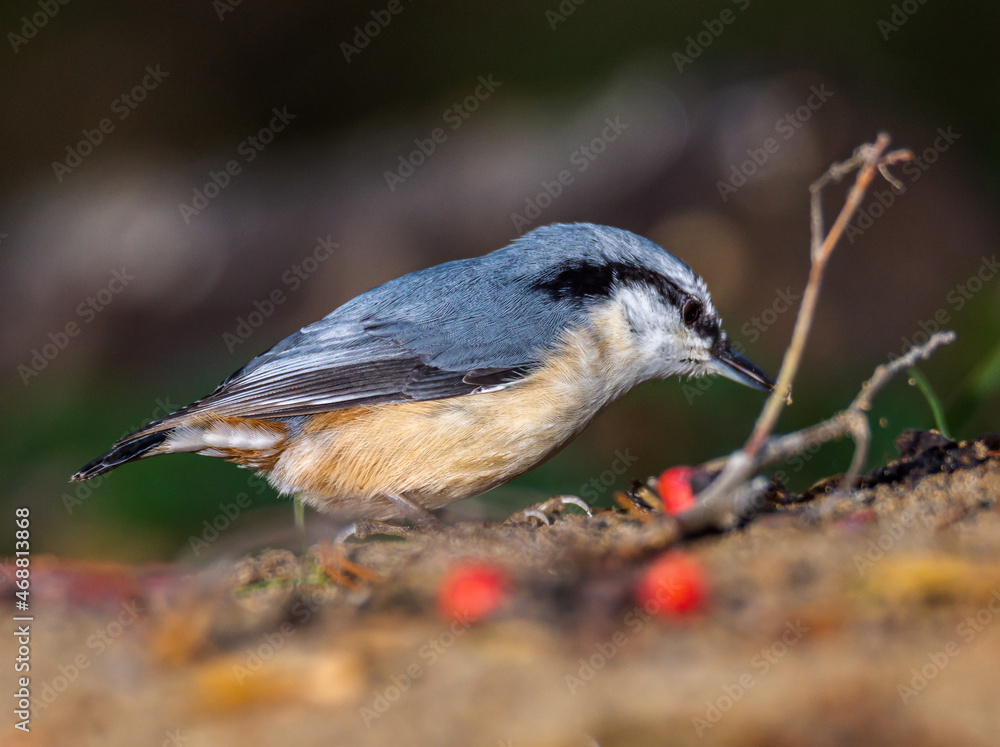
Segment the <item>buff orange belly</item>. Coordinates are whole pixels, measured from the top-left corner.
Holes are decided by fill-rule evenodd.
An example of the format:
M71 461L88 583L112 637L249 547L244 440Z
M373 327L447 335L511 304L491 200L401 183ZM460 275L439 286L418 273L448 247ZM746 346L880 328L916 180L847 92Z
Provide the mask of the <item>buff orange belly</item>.
M560 397L526 383L509 389L449 399L411 403L363 406L311 416L287 441L268 478L280 491L300 493L305 501L321 510L363 518L383 519L399 517L398 507L384 496L389 493L402 496L429 510L478 494L507 481L532 468L572 438L595 413L572 412L585 404L572 398Z

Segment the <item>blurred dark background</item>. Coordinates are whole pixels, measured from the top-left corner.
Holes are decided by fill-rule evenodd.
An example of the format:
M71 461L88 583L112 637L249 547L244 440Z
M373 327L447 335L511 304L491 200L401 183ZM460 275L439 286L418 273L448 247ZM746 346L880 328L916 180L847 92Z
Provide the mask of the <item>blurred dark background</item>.
M956 438L996 429L1000 280L997 274L1000 99L996 62L1000 7L991 2L815 4L746 0L691 4L597 0L558 3L290 2L265 6L231 2L58 4L55 0L16 0L3 6L0 74L3 168L0 172L0 307L2 311L2 516L25 504L33 510L32 550L126 561L191 556L191 543L232 504L243 504L226 533L291 526L290 504L231 464L186 454L128 465L97 484L69 485L67 476L130 429L206 393L253 356L367 288L413 269L498 248L528 229L554 221L593 221L627 228L659 242L705 276L731 336L762 366L776 375L808 269L808 183L882 129L920 156L920 165L895 170L907 191L896 195L880 180L834 257L784 431L807 425L844 407L873 368L941 324L958 331L958 341L921 368L943 401ZM455 508L465 515L500 515L554 493L596 492L605 502L630 479L726 453L743 442L763 399L729 381L648 383L611 408L560 456L508 486ZM934 425L928 403L903 377L876 400L871 466L888 459L900 429ZM851 446L842 442L779 467L795 489L845 468ZM844 194L835 186L826 199L830 221ZM9 551L13 530L0 533L0 550Z

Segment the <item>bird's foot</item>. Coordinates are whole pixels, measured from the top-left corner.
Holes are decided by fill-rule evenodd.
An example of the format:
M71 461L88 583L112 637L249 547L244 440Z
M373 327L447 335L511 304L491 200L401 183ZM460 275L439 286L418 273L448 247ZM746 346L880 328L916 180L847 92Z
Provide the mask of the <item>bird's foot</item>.
M539 520L544 526L550 526L553 518L559 514L569 505L574 505L582 509L589 516L593 516L592 511L588 504L577 496L565 495L559 495L517 512L506 520L505 524L515 524L524 523L533 518Z
M347 558L340 543L336 542L332 545L326 542L320 543L314 556L322 573L334 583L351 591L358 591L367 585L381 582L381 578L372 570L351 561Z
M385 535L407 538L417 533L423 532L427 533L440 529L441 523L430 511L400 495L390 494L386 496L398 507L405 518L411 522L413 526L406 526L385 521L363 519L353 522L338 533L334 539L332 547L326 545L322 558L318 558L322 569L329 579L340 585L354 589L359 582L376 582L381 579L372 571L347 559L346 542L352 538L363 540L375 535Z
M409 527L382 520L360 519L349 525L339 532L334 541L335 547L342 548L347 540L353 537L362 540L374 535L386 535L406 538L418 532L428 533L441 529L441 523L433 513L425 508L402 496L394 494L386 494L387 498L392 501L406 520L410 521L413 526Z
M418 526L410 527L384 521L368 520L359 520L352 523L339 532L334 539L334 547L342 549L347 541L352 538L362 540L375 535L385 535L406 538L423 530Z

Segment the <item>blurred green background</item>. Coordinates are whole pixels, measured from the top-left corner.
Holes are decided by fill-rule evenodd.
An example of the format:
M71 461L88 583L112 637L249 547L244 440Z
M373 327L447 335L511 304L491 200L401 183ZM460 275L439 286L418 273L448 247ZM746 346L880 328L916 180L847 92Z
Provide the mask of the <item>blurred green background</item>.
M133 561L193 556L190 541L217 520L226 534L266 542L292 528L290 505L236 466L190 454L147 460L112 472L99 484L69 485L67 476L138 424L204 394L254 355L374 284L439 261L484 253L545 222L583 220L612 224L646 235L682 257L707 280L730 334L758 364L776 375L807 269L809 182L882 129L921 156L921 165L897 171L907 191L894 196L881 181L834 257L784 431L810 424L844 407L873 368L942 322L960 337L922 368L948 408L956 437L997 429L998 280L991 268L998 251L999 95L995 58L1000 6L989 2L812 4L750 1L677 4L599 0L478 5L454 2L291 2L266 6L229 2L61 4L16 0L2 10L0 224L0 305L4 315L0 503L12 529L0 532L0 552L12 549L14 505L32 507L34 552ZM759 394L731 383L667 382L645 384L606 412L561 455L512 484L454 508L464 516L498 516L554 493L596 492L605 503L632 478L727 453L743 441L763 401ZM888 459L901 428L932 426L930 407L902 377L877 399L870 466ZM794 489L845 468L852 447L844 442L781 466ZM269 314L250 317L276 290L284 300ZM319 240L338 244L330 257L314 262ZM831 221L844 191L833 188L826 203ZM251 504L225 523L223 505ZM565 169L573 180L556 191L553 180ZM222 552L221 540L195 559Z

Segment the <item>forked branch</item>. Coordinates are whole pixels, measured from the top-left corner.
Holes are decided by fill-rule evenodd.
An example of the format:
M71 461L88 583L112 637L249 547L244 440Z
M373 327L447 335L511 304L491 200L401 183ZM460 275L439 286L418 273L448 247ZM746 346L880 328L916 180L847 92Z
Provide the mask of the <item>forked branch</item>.
M710 463L704 467L719 469L718 475L700 495L696 506L677 517L682 534L694 533L710 527L724 527L753 510L759 500L760 488L749 480L761 467L800 452L810 446L850 434L857 445L851 465L841 485L850 486L857 477L867 456L870 434L866 413L875 394L894 376L920 359L928 357L936 348L953 340L953 332L936 334L924 345L915 348L895 361L879 366L849 407L826 421L795 433L777 437L770 437L783 406L790 401L792 382L798 369L812 323L827 262L877 172L898 188L899 183L888 171L889 167L912 158L908 150L886 152L891 138L883 132L874 143L860 146L848 161L833 164L811 187L811 267L791 341L786 351L776 385L745 445L725 459ZM838 182L853 171L859 172L830 231L824 234L822 191L830 182Z

